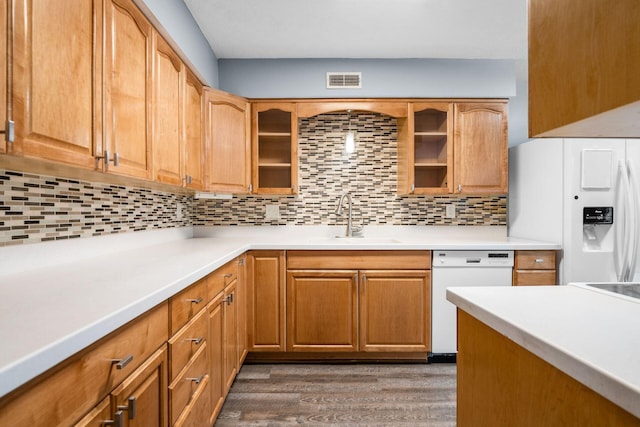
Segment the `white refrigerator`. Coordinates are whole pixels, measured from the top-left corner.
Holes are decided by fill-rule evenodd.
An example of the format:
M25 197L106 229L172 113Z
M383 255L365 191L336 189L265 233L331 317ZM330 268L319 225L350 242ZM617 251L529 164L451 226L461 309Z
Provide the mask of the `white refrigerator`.
M640 226L640 139L582 139L578 138L550 139L536 139L509 149L509 236L549 241L562 245L559 269L559 283L580 282L615 282L640 280L640 267L636 268L638 261Z

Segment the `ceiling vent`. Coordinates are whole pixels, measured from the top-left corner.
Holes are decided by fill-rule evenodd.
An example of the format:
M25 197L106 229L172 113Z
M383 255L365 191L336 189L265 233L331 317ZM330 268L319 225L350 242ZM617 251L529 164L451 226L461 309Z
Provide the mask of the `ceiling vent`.
M327 89L342 89L361 88L361 82L362 72L327 72L326 77Z

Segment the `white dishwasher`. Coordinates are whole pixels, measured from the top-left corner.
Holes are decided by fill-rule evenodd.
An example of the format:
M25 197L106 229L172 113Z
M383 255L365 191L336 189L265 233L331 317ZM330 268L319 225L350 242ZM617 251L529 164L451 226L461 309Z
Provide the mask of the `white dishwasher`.
M432 334L432 347L429 356L429 362L448 361L455 361L457 349L457 334L456 307L446 299L446 288L457 286L512 286L512 272L514 261L514 251L506 251L492 250L490 251L433 251L432 274L432 316L431 320Z

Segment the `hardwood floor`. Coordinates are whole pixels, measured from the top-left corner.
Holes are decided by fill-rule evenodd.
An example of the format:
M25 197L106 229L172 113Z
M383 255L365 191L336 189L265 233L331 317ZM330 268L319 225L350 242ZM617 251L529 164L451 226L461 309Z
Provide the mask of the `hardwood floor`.
M249 365L245 364L236 378L216 423L215 427L238 426L267 426L272 427L301 425L316 426L455 426L456 406L456 364L265 364Z

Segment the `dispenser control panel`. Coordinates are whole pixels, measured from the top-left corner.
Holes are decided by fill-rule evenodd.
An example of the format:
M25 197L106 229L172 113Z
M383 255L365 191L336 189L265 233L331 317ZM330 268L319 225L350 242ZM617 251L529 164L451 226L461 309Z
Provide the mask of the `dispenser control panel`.
M607 207L583 207L583 224L613 224L613 206Z

